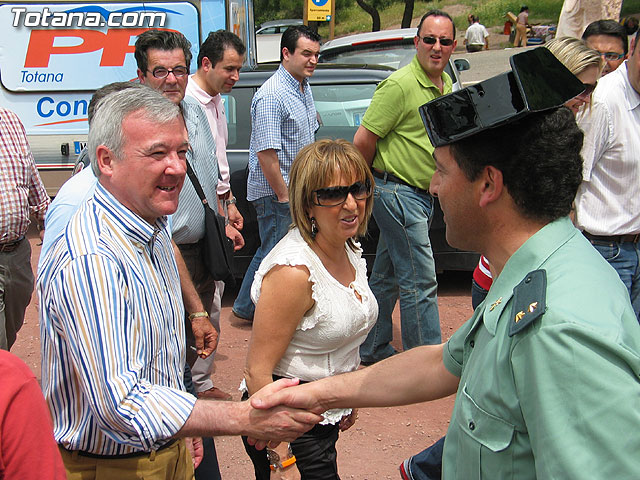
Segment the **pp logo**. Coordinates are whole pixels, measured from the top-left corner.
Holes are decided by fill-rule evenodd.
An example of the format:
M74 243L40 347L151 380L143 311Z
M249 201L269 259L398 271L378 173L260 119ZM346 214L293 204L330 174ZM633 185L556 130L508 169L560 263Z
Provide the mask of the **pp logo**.
M317 6L323 6L327 4L328 0L312 0L313 4Z

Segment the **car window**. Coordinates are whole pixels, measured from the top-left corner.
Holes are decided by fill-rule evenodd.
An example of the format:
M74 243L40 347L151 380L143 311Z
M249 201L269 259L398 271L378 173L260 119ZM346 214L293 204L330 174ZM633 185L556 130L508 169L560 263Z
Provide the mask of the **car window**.
M227 119L228 129L228 138L227 149L248 149L251 130L250 125L250 110L251 102L254 92L254 88L235 88L228 94L222 94Z
M375 64L387 66L397 69L409 63L415 54L415 47L413 42L402 44L388 44L384 46L378 45L371 48L360 48L355 50L339 53L326 52L321 54L320 62L325 63L367 64Z
M352 141L354 135L361 122L363 116L370 103L377 84L360 84L352 85L337 84L335 85L316 85L312 86L313 95L321 126L316 134L316 138L341 138Z
M280 31L279 27L266 27L258 32L258 34L273 34L280 33Z

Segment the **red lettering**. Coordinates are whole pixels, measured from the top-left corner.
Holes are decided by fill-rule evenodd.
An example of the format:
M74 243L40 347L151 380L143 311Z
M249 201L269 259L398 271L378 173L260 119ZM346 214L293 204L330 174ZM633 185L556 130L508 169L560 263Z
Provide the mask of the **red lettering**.
M106 35L99 31L95 30L81 30L32 30L29 44L25 60L25 68L39 68L48 67L51 54L70 54L94 52L104 47ZM77 38L83 41L79 45L69 46L54 46L54 42L56 37L66 37Z
M135 45L130 45L131 37L134 37L148 29L139 27L138 29L111 29L107 32L105 41L103 54L101 59L100 66L123 66L127 53L134 53L135 49Z
M51 55L61 55L87 53L103 50L99 67L114 67L123 66L127 54L135 52L135 45L130 44L132 39L148 28L119 29L109 29L106 33L96 30L32 30L25 60L25 68L44 68L48 67ZM62 37L77 38L82 42L77 45L69 46L54 46L55 39Z

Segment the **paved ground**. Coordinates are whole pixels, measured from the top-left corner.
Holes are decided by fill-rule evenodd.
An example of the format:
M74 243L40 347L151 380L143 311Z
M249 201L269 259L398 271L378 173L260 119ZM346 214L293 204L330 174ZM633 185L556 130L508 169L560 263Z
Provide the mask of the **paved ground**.
M340 474L342 479L373 480L398 479L397 466L404 458L416 453L432 443L445 433L453 403L453 396L439 401L413 406L363 410L357 423L348 431L341 435L338 445ZM220 388L233 393L235 400L240 399L236 389L242 377L242 370L251 333L250 324L230 319L230 309L236 292L230 289L223 299L222 327L223 331L216 362L215 381ZM439 301L442 323L443 337L448 338L471 313L469 288L470 274L448 273L439 277L440 284ZM247 480L252 478L252 467L238 437L223 437L216 440L223 480ZM37 317L37 304L35 294L27 313L25 323L12 350L17 355L40 377L40 341ZM30 230L29 237L33 250L32 263L35 268L40 250L36 233ZM396 308L394 336L399 339L399 314ZM395 339L394 346L401 350L401 345Z

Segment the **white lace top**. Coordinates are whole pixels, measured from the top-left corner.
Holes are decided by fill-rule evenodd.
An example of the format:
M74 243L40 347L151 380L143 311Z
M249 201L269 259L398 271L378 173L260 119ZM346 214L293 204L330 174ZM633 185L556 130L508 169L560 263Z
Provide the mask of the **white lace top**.
M310 381L355 370L360 365L359 348L377 319L378 311L377 302L369 287L366 275L366 262L362 257L360 248L355 252L345 245L348 258L356 272L356 279L348 286L341 285L326 269L320 259L304 240L297 228L293 228L272 250L263 260L254 278L251 291L252 300L257 304L264 276L276 265L305 265L310 273L309 280L312 284L312 297L315 303L301 320L286 351L273 373L280 376ZM325 423L337 423L346 414L351 412L347 409L336 409L325 412Z

